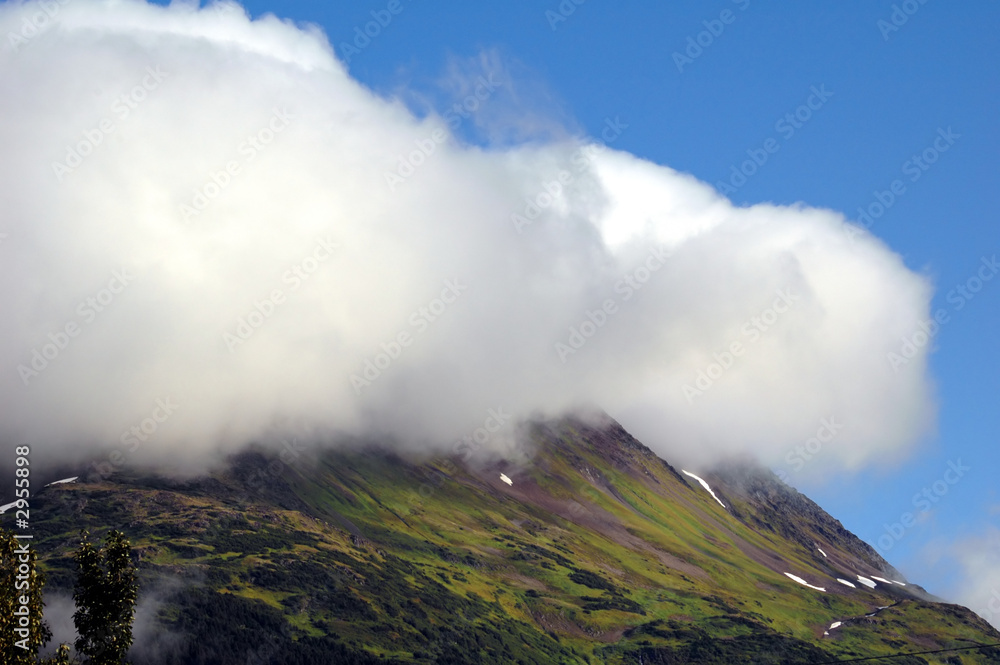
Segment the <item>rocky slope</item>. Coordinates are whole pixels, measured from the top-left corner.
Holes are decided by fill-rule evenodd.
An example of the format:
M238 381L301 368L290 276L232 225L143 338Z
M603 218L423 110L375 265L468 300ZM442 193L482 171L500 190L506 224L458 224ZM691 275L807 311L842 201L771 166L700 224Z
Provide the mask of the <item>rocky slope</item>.
M248 450L223 471L195 480L176 481L130 470L48 487L31 500L36 543L48 570L51 590L72 586L72 549L78 529L122 528L136 546L141 568L145 609L155 619L138 634L135 662L184 663L810 663L1000 643L1000 634L966 608L934 602L819 507L760 467L732 463L700 476L715 496L694 476L663 461L615 423L568 420L525 427L531 453L520 461L464 461L462 455L417 461L375 448L333 451L287 450L280 454ZM897 658L896 663L1000 663L1000 648Z

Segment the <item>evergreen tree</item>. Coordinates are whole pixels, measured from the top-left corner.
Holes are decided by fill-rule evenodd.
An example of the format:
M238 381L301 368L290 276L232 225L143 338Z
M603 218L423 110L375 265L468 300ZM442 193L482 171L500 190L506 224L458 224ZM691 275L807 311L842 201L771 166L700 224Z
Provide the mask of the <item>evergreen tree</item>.
M76 649L88 665L122 665L133 641L132 626L137 595L136 567L131 558L131 544L120 531L108 532L103 547L97 548L89 541L89 533L83 530L81 545L75 556L78 573L74 596L77 609L74 615L74 622L79 636L75 644Z
M36 662L38 649L51 639L51 633L43 618L43 589L45 581L44 573L37 568L37 553L28 544L29 540L16 539L12 532L0 529L0 655L3 663L17 665Z
M49 658L39 662L43 665L74 665L77 661L72 660L70 656L70 647L66 644L60 644L60 645L55 655Z

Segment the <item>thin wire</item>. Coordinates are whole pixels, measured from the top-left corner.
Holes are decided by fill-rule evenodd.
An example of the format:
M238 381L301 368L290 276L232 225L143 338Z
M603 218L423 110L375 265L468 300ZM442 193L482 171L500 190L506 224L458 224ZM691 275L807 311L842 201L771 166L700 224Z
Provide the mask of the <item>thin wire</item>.
M1000 647L1000 642L993 644L988 644L957 648L943 649L918 652L903 653L892 655L866 657L853 659L825 661L815 665L830 665L838 663L846 663L888 659L899 658L908 656L932 654L938 653L960 651L979 649L983 648Z

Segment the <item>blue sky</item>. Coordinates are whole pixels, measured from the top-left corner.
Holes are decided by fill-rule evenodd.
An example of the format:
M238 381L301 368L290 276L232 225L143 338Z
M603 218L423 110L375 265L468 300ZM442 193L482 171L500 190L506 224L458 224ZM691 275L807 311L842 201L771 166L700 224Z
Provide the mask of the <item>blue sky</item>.
M895 565L934 592L948 594L957 582L955 560L931 556L935 550L1000 525L998 432L1000 280L985 283L971 299L951 291L975 276L982 260L1000 252L997 218L1000 190L992 180L1000 142L996 119L1000 77L999 6L982 0L956 6L933 0L913 2L764 3L757 0L656 3L562 2L573 13L559 18L559 2L422 3L400 0L401 9L371 42L350 56L350 72L359 81L385 95L421 93L434 102L449 62L486 52L498 54L522 93L523 108L575 133L598 136L609 117L629 125L613 146L717 185L772 139L779 146L747 181L727 193L738 204L801 202L844 212L853 219L899 180L892 204L869 228L914 270L930 276L937 288L931 311L946 309L950 318L935 337L931 365L940 408L937 430L897 466L867 469L853 475L791 481L861 537L874 544L904 512L920 513L918 522L881 552ZM254 18L265 12L321 26L338 52L389 2L320 3L253 0L245 5ZM945 477L949 461L970 467L926 513L914 503L914 495ZM814 108L806 121L778 124L811 98ZM917 166L911 159L927 150L936 163ZM472 132L466 139L485 144L489 139ZM824 101L809 96L824 90Z

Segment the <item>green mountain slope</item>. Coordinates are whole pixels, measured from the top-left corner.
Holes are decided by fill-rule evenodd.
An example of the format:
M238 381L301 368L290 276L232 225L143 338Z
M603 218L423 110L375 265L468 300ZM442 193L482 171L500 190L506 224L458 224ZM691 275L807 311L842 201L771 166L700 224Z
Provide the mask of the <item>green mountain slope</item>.
M162 599L156 622L167 635L156 649L159 663L196 663L812 663L1000 642L1000 634L967 609L936 602L904 580L877 554L809 500L753 465L730 464L703 476L718 497L718 502L696 479L667 464L612 421L597 426L570 420L532 425L526 434L534 450L524 461L463 462L461 456L415 461L384 450L248 452L236 457L225 472L181 482L123 471L105 480L49 486L32 499L33 529L52 587L71 587L73 535L80 529L122 528L138 548L144 590ZM897 663L1000 663L1000 648L893 659ZM859 578L883 577L870 589ZM158 660L141 651L137 662Z

